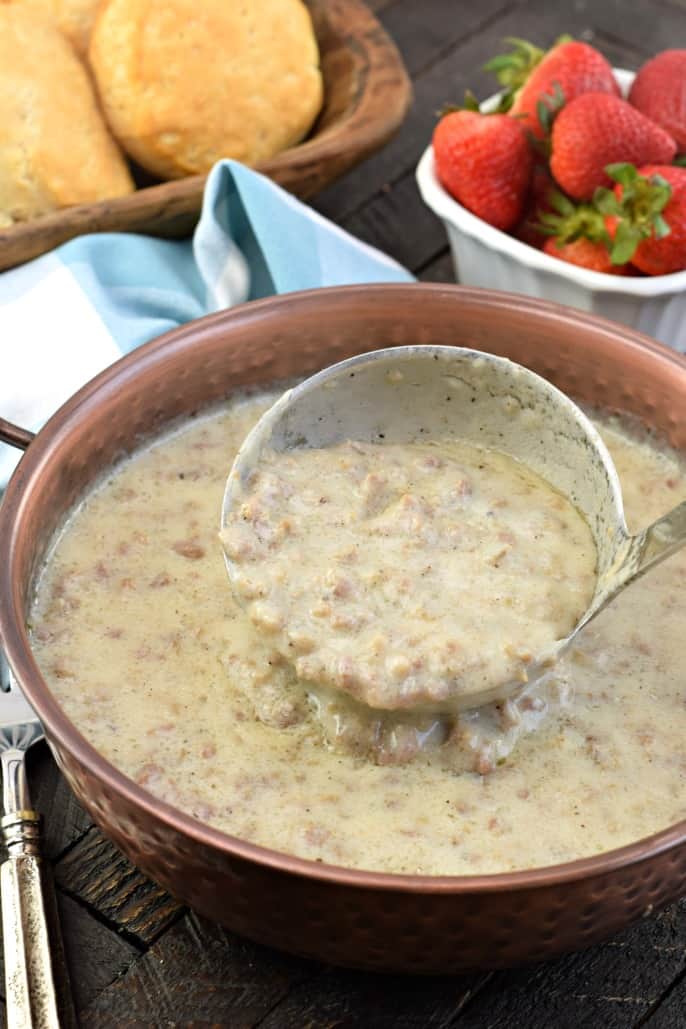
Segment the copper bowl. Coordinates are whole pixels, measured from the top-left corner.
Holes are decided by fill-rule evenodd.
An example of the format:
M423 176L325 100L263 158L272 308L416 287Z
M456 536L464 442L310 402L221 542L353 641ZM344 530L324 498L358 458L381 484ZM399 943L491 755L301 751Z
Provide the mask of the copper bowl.
M259 847L222 833L160 801L111 766L72 725L49 690L32 655L24 624L33 584L55 529L104 468L170 421L229 394L235 388L304 374L355 353L382 346L416 343L460 344L508 356L538 371L583 402L634 413L677 446L686 450L686 359L628 329L555 305L505 294L438 285L376 286L313 291L254 303L197 321L135 351L95 378L60 409L30 445L11 482L0 512L0 637L12 669L43 722L56 759L81 803L103 830L144 872L202 913L253 939L307 956L359 968L416 972L452 972L542 959L598 941L683 893L686 873L686 821L618 850L567 864L513 873L463 877L436 877L382 874L323 865Z

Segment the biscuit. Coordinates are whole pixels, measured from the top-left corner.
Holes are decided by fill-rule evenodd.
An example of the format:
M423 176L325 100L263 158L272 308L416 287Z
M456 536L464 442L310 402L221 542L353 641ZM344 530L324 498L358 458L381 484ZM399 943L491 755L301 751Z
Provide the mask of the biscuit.
M132 192L133 186L127 165L105 125L87 72L53 22L37 17L34 10L17 5L0 6L0 224L4 226L70 205L95 201Z
M228 156L253 166L303 139L321 107L323 92L317 44L308 10L300 0L186 0L110 0L100 10L91 39L89 57L107 119L120 144L141 165L164 179L207 172L218 159Z
M57 27L70 42L80 57L86 58L91 33L95 20L97 12L102 0L2 0L2 2L16 3L29 7L40 15L50 17L57 23Z

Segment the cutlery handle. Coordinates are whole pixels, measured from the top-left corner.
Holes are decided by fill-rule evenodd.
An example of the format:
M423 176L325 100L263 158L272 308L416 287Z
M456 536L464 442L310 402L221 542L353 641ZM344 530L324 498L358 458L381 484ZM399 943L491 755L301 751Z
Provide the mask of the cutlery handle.
M39 854L40 816L32 810L20 810L2 817L0 825L8 856L0 868L0 884L2 895L2 921L5 970L7 1029L59 1029L59 1020L41 878L41 859Z

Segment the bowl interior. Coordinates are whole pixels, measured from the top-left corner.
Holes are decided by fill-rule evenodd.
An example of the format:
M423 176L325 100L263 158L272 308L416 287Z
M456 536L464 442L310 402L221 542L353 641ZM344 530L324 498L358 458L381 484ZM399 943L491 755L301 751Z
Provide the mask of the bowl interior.
M257 302L193 323L139 349L101 374L64 405L33 442L12 479L0 512L0 636L10 663L56 747L76 756L94 777L107 778L109 790L124 793L147 810L157 805L167 822L186 835L201 831L198 822L162 804L111 767L86 743L53 698L31 654L25 623L35 577L55 531L71 508L108 466L173 420L196 411L241 388L264 385L307 374L348 356L387 346L418 344L457 345L499 354L530 367L585 404L633 414L678 448L686 449L686 424L681 414L686 403L686 359L624 328L551 304L498 293L434 285L354 287L320 290ZM208 828L203 837L225 851L238 850L310 874L322 875L322 866L243 844ZM617 860L626 863L682 839L682 825L623 849ZM612 853L574 863L575 873L613 861ZM485 878L526 884L534 873L529 871ZM430 877L408 877L420 888L431 888ZM330 870L349 879L371 877L342 870ZM566 875L572 866L558 866L547 875ZM394 881L401 877L376 874L372 879Z

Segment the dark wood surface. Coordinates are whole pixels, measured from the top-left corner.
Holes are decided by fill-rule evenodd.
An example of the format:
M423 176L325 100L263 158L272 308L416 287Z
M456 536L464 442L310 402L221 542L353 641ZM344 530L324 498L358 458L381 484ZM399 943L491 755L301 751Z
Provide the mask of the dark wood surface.
M290 957L240 939L188 911L137 872L89 822L58 773L45 748L31 756L31 775L36 805L46 815L47 845L56 885L79 1022L86 1027L215 1026L303 1029L316 1027L402 1029L574 1029L578 1027L680 1029L686 1025L686 902L676 905L596 948L543 965L464 977L398 978L344 971ZM546 45L564 31L598 44L615 65L632 68L661 48L686 45L686 0L582 0L559 4L544 0L523 3L489 0L377 0L371 4L401 49L414 83L415 103L399 135L384 149L317 197L313 205L343 226L407 264L421 279L450 281L452 272L443 229L421 202L414 183L414 167L431 134L436 112L444 102L461 98L468 85L482 97L492 90L491 81L479 68L506 35L519 35Z

